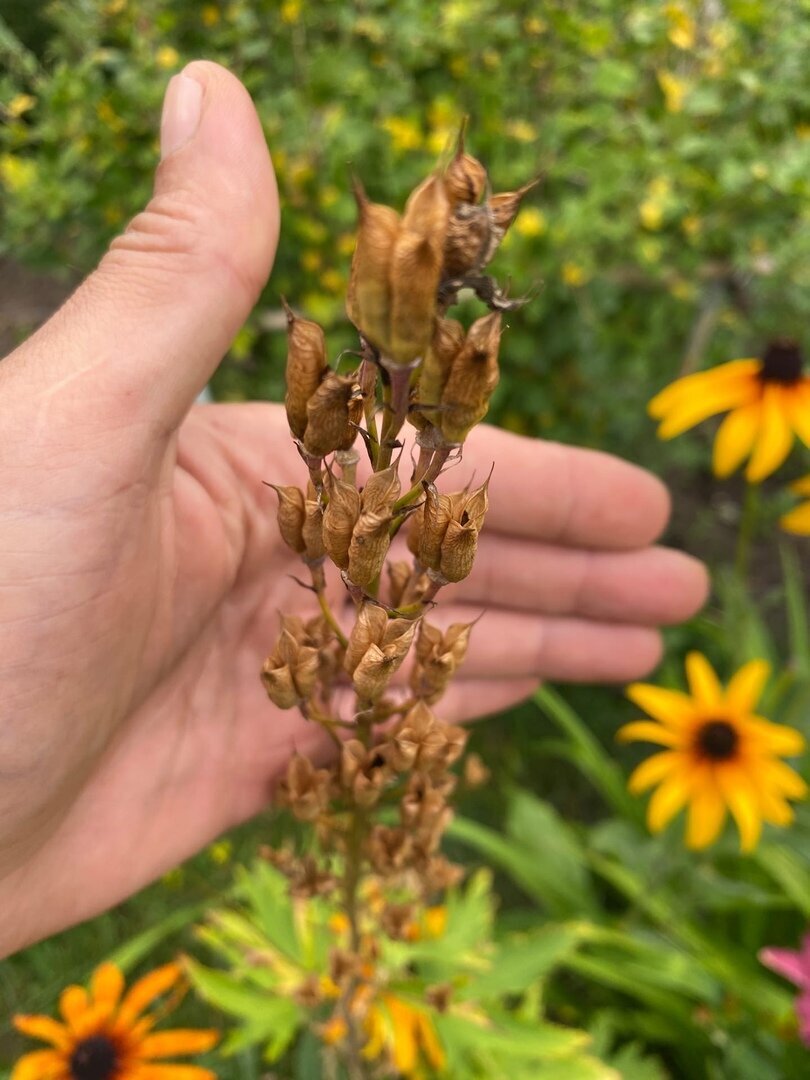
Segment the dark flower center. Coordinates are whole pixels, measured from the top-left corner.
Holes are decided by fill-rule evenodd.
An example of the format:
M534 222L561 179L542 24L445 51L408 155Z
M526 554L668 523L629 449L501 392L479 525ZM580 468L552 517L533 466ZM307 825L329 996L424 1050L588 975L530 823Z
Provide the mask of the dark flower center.
M727 720L709 720L702 724L698 732L696 742L697 748L702 755L714 761L725 761L734 756L739 742L738 734L734 727Z
M797 343L789 339L778 339L769 344L762 359L762 369L759 375L763 381L790 385L799 381L802 376L803 366L803 359L801 351Z
M117 1074L118 1060L118 1051L113 1041L105 1035L98 1035L83 1040L77 1045L70 1059L70 1075L73 1080L111 1080Z

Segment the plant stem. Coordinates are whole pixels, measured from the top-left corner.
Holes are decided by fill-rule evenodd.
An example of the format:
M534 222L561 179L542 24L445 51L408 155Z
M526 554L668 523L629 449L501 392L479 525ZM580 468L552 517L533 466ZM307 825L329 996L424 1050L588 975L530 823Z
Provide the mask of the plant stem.
M316 591L320 608L326 620L343 648L348 647L348 640L339 625L329 605L324 589L316 586Z
M756 529L759 501L759 488L757 484L747 483L741 514L734 565L736 578L739 586L746 587L752 541Z

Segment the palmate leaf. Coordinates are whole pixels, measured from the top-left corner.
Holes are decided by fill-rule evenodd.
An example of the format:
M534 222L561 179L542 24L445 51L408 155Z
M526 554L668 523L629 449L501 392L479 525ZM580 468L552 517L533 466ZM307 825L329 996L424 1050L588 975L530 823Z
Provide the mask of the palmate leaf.
M459 988L456 997L460 1000L484 1002L494 1000L502 996L521 993L528 989L535 981L546 976L566 957L576 950L583 933L574 925L552 924L527 934L517 935L498 945L489 962L487 970L475 976Z

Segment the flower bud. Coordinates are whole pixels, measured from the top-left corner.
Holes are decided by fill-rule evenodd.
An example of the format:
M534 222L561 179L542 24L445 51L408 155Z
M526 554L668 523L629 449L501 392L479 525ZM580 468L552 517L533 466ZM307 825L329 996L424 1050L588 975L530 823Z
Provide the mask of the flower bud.
M303 439L307 423L307 404L316 391L327 368L325 340L323 331L319 325L313 321L296 316L286 302L282 300L287 315L288 335L288 351L286 369L286 391L285 404L289 426L294 436Z
M472 427L482 419L488 410L490 398L499 380L498 355L501 330L501 312L493 312L476 320L469 329L464 345L454 358L448 378L442 394L441 405L436 421L447 443L463 443Z
M350 319L365 338L380 351L386 352L390 334L391 302L391 284L389 270L395 242L399 229L399 216L392 208L371 202L359 181L355 179L354 190L358 208L359 222L358 236L352 263L347 299L347 312Z
M284 542L295 552L300 554L305 551L306 546L303 536L303 531L305 516L305 501L303 493L297 486L285 486L271 485L278 496L279 500L277 519L279 531Z
M416 188L408 200L394 248L390 269L391 297L391 326L387 354L396 364L408 365L424 355L432 336L443 257L443 252L450 207L444 185L440 177L432 175Z
M357 435L357 427L362 416L362 392L353 375L341 376L329 370L307 403L307 422L303 441L304 449L314 457L323 457L335 451L351 449Z

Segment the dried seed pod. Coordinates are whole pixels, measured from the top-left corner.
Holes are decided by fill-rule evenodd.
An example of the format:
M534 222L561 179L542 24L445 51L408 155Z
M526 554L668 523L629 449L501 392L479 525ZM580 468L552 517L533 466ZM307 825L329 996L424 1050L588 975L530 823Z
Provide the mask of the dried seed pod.
M271 485L279 498L277 521L280 534L285 543L295 552L300 554L305 551L306 545L303 535L303 531L305 516L305 501L303 492L297 487L292 485L285 486Z
M490 196L486 204L489 211L492 228L488 247L482 265L485 265L492 259L506 232L514 221L519 211L522 199L527 193L539 184L541 178L537 177L514 192L499 193Z
M411 577L411 568L408 562L402 560L393 562L390 561L386 563L389 585L389 606L396 609L402 603L403 597Z
M350 319L365 338L381 352L387 351L390 334L391 302L391 283L389 268L400 224L398 215L391 207L370 202L359 180L354 180L354 191L358 209L359 223L357 242L352 262L347 301L347 312Z
M325 339L322 328L313 321L296 316L286 302L282 300L287 315L288 349L286 368L286 391L285 404L290 429L296 438L303 439L307 423L307 404L316 391L327 368Z
M417 557L422 565L438 571L440 563L442 542L452 517L452 503L449 496L440 495L433 483L423 483L425 498L421 514L421 527Z
M410 675L410 685L416 695L431 705L443 694L448 684L466 655L472 624L453 624L444 634L437 628L432 626L422 619L416 646L416 662Z
M391 678L401 665L407 655L416 630L416 623L409 620L401 619L386 620L386 624L380 637L368 645L352 672L352 680L359 699L366 701L376 701L387 688Z
M323 527L324 511L323 506L310 482L305 506L305 517L302 536L304 540L307 560L312 563L320 562L325 557L325 548L323 536Z
M381 644L383 639L388 622L387 612L377 604L366 602L360 608L350 635L344 662L345 669L351 676L368 648L373 644Z
M360 496L355 486L332 476L329 482L329 501L324 513L323 524L323 538L325 549L332 561L341 569L346 570L349 565L349 547L353 530L360 516Z
M311 695L318 677L319 661L318 649L301 644L286 626L282 631L274 650L266 660L262 669L261 678L269 697L279 708L291 708L305 700Z
M357 435L357 426L362 416L362 390L353 375L341 376L330 370L326 374L307 404L307 422L303 441L304 449L314 457L323 457L335 451L351 449Z
M489 769L478 754L474 753L469 753L465 758L463 769L463 780L466 787L473 789L483 786L489 780L491 773Z
M387 876L392 875L404 869L408 862L414 844L406 831L400 828L381 825L374 825L366 844L367 854L375 870L379 873Z
M453 207L459 203L477 203L486 187L488 173L480 161L465 152L464 135L464 126L460 131L454 156L444 173L444 182L449 201Z
M352 583L362 588L368 588L381 572L390 543L390 526L392 518L390 513L381 514L361 512L360 518L354 528L349 547L348 577Z
M290 760L284 779L279 783L277 791L277 801L290 809L298 820L313 821L327 809L330 795L331 778L329 770L315 768L310 760L296 753Z
M463 203L456 207L448 223L443 255L442 279L446 280L465 276L479 271L488 262L487 255L492 245L493 227L491 212L487 205L474 205Z
M488 410L490 398L499 380L498 355L501 330L501 312L493 312L475 321L468 332L464 346L455 357L442 395L441 406L436 421L447 443L463 443L472 427L481 420Z
M394 503L399 497L401 489L397 465L393 463L391 466L372 475L367 482L362 492L362 511L378 514L390 514Z
M427 768L435 762L445 743L442 727L429 707L422 702L417 702L402 719L394 730L390 745L390 760L393 767L401 772L414 768Z
M488 493L489 477L485 482L468 494L463 504L461 521L464 523L469 522L480 532L483 526L488 507Z
M442 542L439 571L445 580L453 583L463 580L471 571L477 549L478 530L469 523L463 525L451 520Z
M440 318L436 320L433 336L420 369L419 380L414 392L414 404L417 409L409 414L409 418L416 426L419 419L433 423L436 419L436 412L441 400L443 390L449 376L454 358L463 347L465 338L464 330L461 324L454 319Z
M414 190L407 202L390 265L391 299L391 326L387 354L397 364L408 365L423 356L431 340L443 259L443 252L450 207L444 185L440 177L432 175Z

